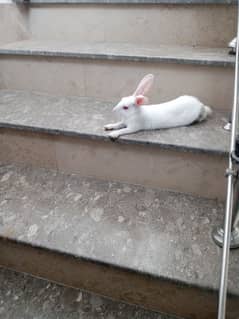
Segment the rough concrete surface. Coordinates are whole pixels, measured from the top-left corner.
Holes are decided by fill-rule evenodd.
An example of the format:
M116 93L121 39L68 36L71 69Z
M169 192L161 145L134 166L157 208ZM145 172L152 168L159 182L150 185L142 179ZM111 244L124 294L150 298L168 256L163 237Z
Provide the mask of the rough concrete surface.
M106 102L84 97L59 97L38 93L19 91L14 91L0 90L0 127L9 127L56 134L85 136L91 138L107 139L107 134L102 128L106 124L117 121L116 117L112 112L114 103ZM227 121L227 115L214 111L212 116L204 122L185 127L163 130L157 130L137 133L121 137L119 141L136 144L150 144L168 148L180 148L184 150L188 150L207 151L226 154L228 150L230 134L222 129Z
M221 223L223 216L223 205L213 200L207 200L191 196L120 183L102 181L89 178L83 178L77 175L70 175L44 169L33 169L25 167L2 166L0 170L0 236L12 239L32 245L36 245L82 258L155 276L207 288L217 289L219 281L221 250L213 242L211 238L212 227ZM239 278L238 270L239 252L236 250L231 252L230 263L229 291L237 295Z

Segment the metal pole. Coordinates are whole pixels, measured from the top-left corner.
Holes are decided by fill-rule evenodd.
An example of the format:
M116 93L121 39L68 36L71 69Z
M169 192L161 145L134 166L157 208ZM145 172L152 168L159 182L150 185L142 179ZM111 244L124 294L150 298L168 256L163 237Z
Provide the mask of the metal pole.
M226 211L224 227L224 239L223 246L222 263L221 274L220 285L219 296L218 315L218 319L225 319L226 313L226 305L227 291L228 271L229 259L230 243L231 235L232 213L233 191L233 176L231 175L229 176L228 177L228 195L229 193L226 207Z
M219 296L218 315L218 319L226 319L226 310L227 288L228 277L229 259L230 245L231 239L232 217L234 197L234 191L235 181L237 170L234 170L234 164L232 158L232 154L235 150L235 145L237 133L238 109L238 73L239 43L238 39L239 23L239 7L238 5L237 36L236 61L235 70L234 93L234 97L232 117L232 125L231 138L229 160L229 164L227 172L228 181L227 186L227 193L226 208L224 226L224 239L223 244L222 263L220 285Z

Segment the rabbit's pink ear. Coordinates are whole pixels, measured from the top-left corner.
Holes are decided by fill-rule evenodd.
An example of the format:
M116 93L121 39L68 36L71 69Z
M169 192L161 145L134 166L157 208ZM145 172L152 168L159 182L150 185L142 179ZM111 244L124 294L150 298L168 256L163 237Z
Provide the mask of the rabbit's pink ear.
M136 96L135 99L135 104L138 106L145 104L149 103L148 102L148 98L142 95L138 95L140 96Z
M151 87L153 83L154 79L154 76L151 74L149 74L145 76L140 82L135 92L134 93L135 97L137 95L143 95L147 94L147 93Z

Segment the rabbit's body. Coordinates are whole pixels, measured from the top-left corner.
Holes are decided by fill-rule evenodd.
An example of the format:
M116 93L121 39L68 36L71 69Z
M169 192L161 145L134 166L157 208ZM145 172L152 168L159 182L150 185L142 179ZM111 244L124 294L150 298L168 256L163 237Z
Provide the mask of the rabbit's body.
M126 113L122 118L122 122L127 126L136 125L141 130L145 130L162 129L175 127L189 125L196 121L200 121L201 116L203 113L205 108L203 104L196 98L191 96L181 96L171 101L162 104L150 105L143 105L139 107L135 110L135 113L128 117Z
M106 130L117 130L110 133L110 138L116 138L122 135L128 134L143 130L149 130L170 128L189 125L197 121L199 122L205 119L212 112L210 108L206 106L196 98L192 96L181 96L168 102L152 105L143 105L147 100L144 95L137 95L144 93L148 90L151 85L153 79L153 75L147 75L140 83L134 95L123 98L116 106L113 110L117 113L121 120L120 122L104 126Z

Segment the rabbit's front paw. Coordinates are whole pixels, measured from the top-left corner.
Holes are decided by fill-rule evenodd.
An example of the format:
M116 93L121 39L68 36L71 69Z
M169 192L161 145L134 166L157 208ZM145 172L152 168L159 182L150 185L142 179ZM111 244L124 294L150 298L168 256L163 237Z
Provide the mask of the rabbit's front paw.
M120 136L118 132L114 131L116 132L112 132L109 134L109 138L113 140L115 140Z
M104 130L109 131L109 130L113 130L114 129L114 125L112 124L108 124L104 126Z

